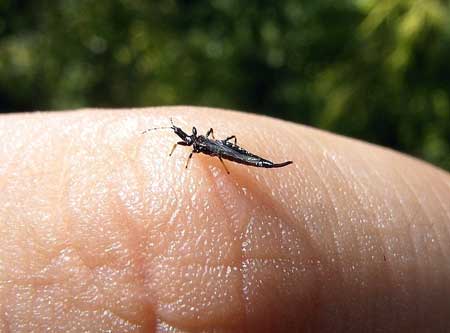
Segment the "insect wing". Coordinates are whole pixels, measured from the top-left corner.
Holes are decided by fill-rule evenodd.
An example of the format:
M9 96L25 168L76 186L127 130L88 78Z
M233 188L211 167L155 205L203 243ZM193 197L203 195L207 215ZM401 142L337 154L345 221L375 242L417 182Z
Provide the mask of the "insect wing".
M243 164L254 165L258 162L265 159L251 153L240 147L229 142L217 141L216 143L220 151L220 156L226 159Z

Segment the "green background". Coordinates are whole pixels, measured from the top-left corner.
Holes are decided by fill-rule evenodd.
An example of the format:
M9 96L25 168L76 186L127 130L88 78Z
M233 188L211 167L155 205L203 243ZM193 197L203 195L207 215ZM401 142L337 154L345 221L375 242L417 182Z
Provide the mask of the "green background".
M450 14L448 1L426 0L356 0L260 1L214 0L210 1L150 0L93 1L81 0L38 1L0 0L0 111L5 112L74 108L87 106L118 107L186 104L237 109L270 115L322 128L394 148L422 158L450 170Z

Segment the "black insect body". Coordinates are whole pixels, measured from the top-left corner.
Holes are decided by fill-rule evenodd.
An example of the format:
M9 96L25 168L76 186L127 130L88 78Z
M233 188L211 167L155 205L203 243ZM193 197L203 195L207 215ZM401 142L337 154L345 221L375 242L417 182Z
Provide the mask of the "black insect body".
M197 135L197 131L195 127L192 128L192 133L190 136L180 128L174 125L171 118L172 127L162 127L149 129L143 132L144 134L148 131L167 128L172 129L174 133L180 137L182 141L177 142L173 147L169 155L170 157L172 155L177 145L186 146L192 146L193 149L188 158L186 164L186 169L194 153L202 153L211 156L217 156L228 174L230 173L222 159L226 159L238 163L256 167L267 168L277 168L286 166L293 163L292 161L288 161L280 163L274 163L249 152L238 146L236 136L232 135L224 140L215 140L212 127L205 135ZM234 143L230 142L232 139ZM210 135L212 139L209 138Z

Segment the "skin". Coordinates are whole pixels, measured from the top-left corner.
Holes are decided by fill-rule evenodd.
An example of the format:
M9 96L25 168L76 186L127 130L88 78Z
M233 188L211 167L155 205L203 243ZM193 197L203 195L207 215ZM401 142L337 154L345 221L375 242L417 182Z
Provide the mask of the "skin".
M450 174L428 164L393 151L295 124L255 115L211 109L179 107L130 110L86 110L68 112L9 115L0 117L0 332L60 331L173 332L251 332L448 331L450 327ZM232 173L228 176L217 158L194 154L187 171L184 166L191 147L178 147L170 158L168 154L177 137L167 129L140 135L147 127L170 126L169 117L188 133L194 125L202 135L212 126L218 139L235 134L241 147L276 162L292 159L295 164L279 169L261 169L225 162Z

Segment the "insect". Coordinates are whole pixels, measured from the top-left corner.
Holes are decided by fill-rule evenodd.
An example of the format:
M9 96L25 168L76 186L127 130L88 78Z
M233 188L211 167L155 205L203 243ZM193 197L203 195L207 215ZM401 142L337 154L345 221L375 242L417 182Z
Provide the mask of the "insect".
M188 168L189 163L194 153L202 153L211 156L217 156L228 174L230 173L223 160L226 159L238 163L255 167L266 168L277 168L286 166L293 163L292 161L288 161L280 163L274 163L249 152L237 145L237 139L235 135L230 136L223 140L215 140L213 129L211 128L207 131L206 135L197 135L197 131L196 127L192 127L192 134L190 135L185 132L179 127L175 126L171 117L171 127L158 127L145 130L142 134L146 133L149 131L161 129L172 129L177 136L181 138L181 140L174 144L170 152L169 156L171 156L178 145L183 146L192 146L193 148L187 159L185 168ZM211 135L212 139L209 138ZM232 140L235 142L230 142Z

